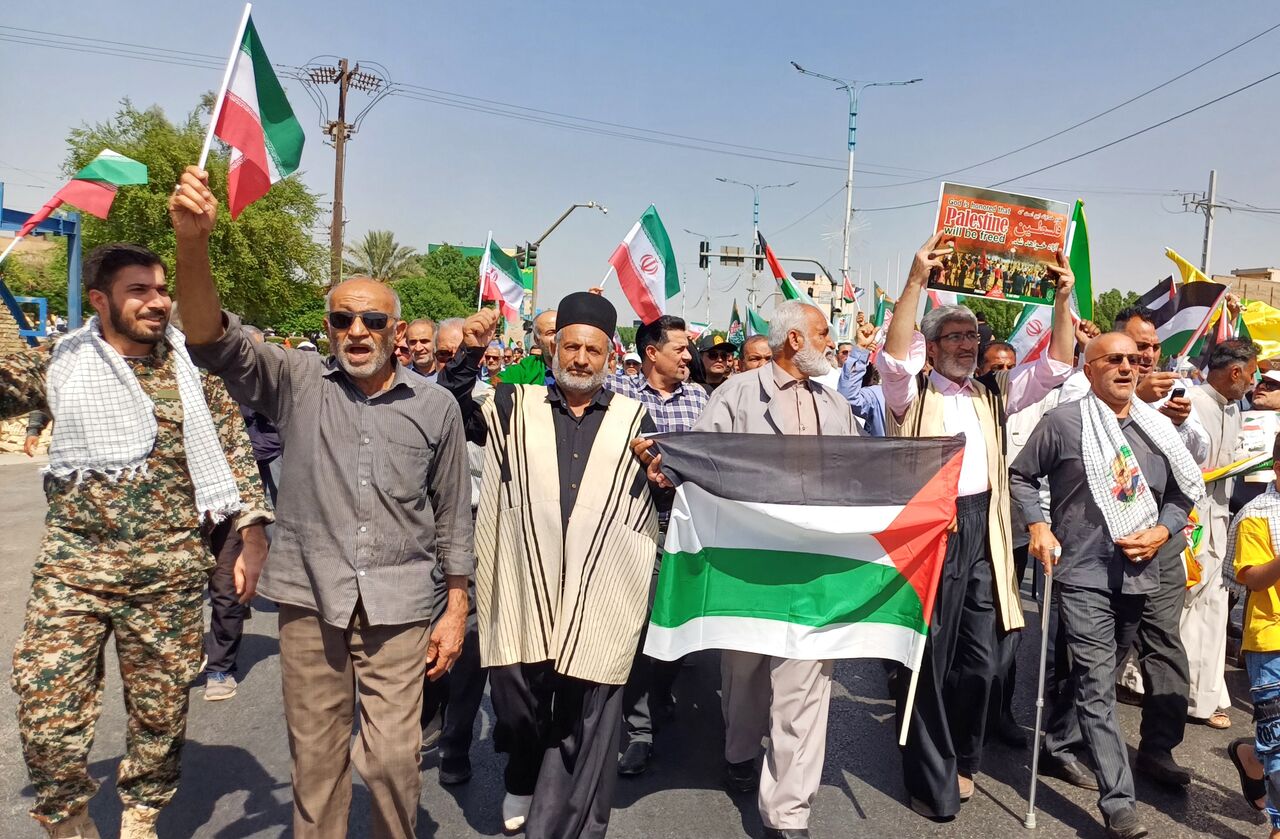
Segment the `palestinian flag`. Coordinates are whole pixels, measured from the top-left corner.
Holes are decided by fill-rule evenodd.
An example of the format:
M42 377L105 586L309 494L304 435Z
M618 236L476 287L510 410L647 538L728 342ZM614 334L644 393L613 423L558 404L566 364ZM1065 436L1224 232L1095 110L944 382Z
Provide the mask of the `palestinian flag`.
M1172 276L1168 276L1136 300L1136 306L1143 307L1153 312L1157 312L1174 301L1177 295L1175 283Z
M800 300L809 305L816 305L807 293L786 273L762 234L757 230L758 244L757 253L763 254L770 267L771 272L775 280L779 284L781 293L785 300Z
M886 438L686 432L656 436L665 472L677 487L644 653L669 661L702 649L730 649L796 659L887 658L915 666L923 649L945 551L947 528L954 516L963 438Z
M842 299L846 302L854 302L858 297L858 290L854 287L846 272L843 278L842 287Z
M1228 290L1226 286L1211 282L1190 282L1179 287L1174 300L1153 313L1164 356L1170 358L1186 356L1208 327L1211 316Z
M148 183L148 171L146 165L105 148L88 164L79 170L74 177L24 223L1 256L0 260L11 251L18 241L33 231L55 211L65 203L99 218L106 218L119 186Z
M732 307L731 318L727 334L727 341L740 349L745 341L744 326L735 300Z
M894 310L895 303L877 284L876 288L877 298L877 304L873 316L873 323L878 327L887 327Z
M927 294L925 308L925 313L935 308L943 306L953 306L959 304L957 293L930 289Z
M1082 201L1077 200L1073 207L1068 235L1068 262L1075 279L1073 293L1080 317L1086 320L1093 320L1093 302L1088 238L1086 221Z
M298 168L304 143L304 134L249 17L238 50L233 58L229 83L219 109L214 134L232 148L228 184L230 212L234 220L247 206L267 194L272 184L290 175Z
M674 253L666 230L654 206L650 205L609 259L618 276L621 287L632 307L643 323L650 323L665 314L666 300L681 291Z
M747 312L747 337L758 335L767 335L769 330L769 323L754 309L748 307Z
M514 258L506 253L499 247L490 233L479 267L480 299L481 303L495 301L505 320L510 324L517 324L522 322L520 311L523 303L525 289L523 284L521 272Z

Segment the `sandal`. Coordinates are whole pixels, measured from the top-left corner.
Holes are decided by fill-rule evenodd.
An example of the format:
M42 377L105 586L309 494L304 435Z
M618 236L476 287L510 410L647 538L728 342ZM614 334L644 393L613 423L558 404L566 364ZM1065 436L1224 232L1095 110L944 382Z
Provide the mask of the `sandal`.
M1206 725L1214 729L1223 730L1230 728L1232 723L1228 714L1223 711L1217 711L1205 721Z
M1243 745L1252 748L1254 743L1248 738L1241 738L1231 742L1227 747L1227 753L1239 776L1242 794L1252 808L1259 811L1264 809L1266 796L1266 784L1264 779L1254 779L1248 775L1239 754L1239 748ZM1257 803L1260 799L1264 802L1262 806Z

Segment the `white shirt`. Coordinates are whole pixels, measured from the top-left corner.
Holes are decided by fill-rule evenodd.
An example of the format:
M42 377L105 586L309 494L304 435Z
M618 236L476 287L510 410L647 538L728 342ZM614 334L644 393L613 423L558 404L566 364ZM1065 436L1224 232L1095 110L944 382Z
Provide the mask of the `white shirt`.
M985 436L975 408L970 379L959 385L935 372L930 372L930 379L943 398L943 421L944 429L948 435L965 434L965 448L958 485L958 496L964 496L980 494L990 489Z

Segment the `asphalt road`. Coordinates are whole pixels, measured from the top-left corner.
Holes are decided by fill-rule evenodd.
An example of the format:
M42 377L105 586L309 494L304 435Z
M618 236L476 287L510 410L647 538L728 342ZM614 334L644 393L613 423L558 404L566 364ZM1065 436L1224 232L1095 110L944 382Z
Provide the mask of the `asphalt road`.
M879 661L852 661L836 666L826 765L811 824L814 837L1103 837L1094 795L1050 779L1040 785L1037 830L1023 828L1031 754L991 745L973 798L954 822L940 827L917 816L905 806L892 712ZM271 605L259 601L247 628L240 661L242 684L234 700L209 704L194 687L181 789L159 821L159 836L228 839L283 836L290 832L289 758L280 695L276 621ZM715 657L703 654L685 669L677 685L678 716L659 736L652 770L637 780L619 779L609 835L617 839L757 837L761 827L752 796L731 797L720 788L722 734ZM1245 674L1232 670L1228 678L1237 703L1228 733L1192 726L1176 756L1196 774L1187 794L1171 794L1138 778L1139 809L1155 837L1265 837L1264 819L1245 805L1223 747L1232 738L1251 733ZM37 466L20 457L0 456L0 670L8 685L11 649L20 629L32 563L41 534L44 506ZM465 787L441 788L433 752L425 759L418 837L498 836L502 764L490 747L492 712L486 700L473 749L474 777ZM27 814L32 794L18 748L13 693L0 688L0 838L40 837L41 832ZM119 802L114 793L114 772L123 749L124 718L119 678L112 667L90 769L103 786L90 807L105 837L118 837ZM1017 717L1029 728L1034 721L1034 675L1038 638L1033 627L1024 643ZM349 837L368 836L368 795L357 784ZM1130 744L1136 744L1138 709L1121 705L1120 717Z

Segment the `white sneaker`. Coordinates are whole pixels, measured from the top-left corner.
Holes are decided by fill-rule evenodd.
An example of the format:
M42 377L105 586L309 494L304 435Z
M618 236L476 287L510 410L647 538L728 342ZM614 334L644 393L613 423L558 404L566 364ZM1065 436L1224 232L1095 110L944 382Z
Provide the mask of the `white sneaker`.
M523 828L531 806L532 796L520 796L507 793L504 797L502 805L503 830L510 834L515 833Z

